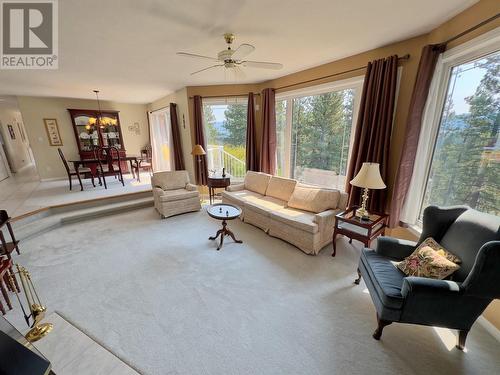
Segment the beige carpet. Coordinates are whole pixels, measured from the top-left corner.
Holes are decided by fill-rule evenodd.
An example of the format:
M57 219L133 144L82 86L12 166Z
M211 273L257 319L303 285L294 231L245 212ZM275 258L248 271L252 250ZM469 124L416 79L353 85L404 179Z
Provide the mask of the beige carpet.
M117 355L145 374L472 374L494 374L500 367L500 344L476 323L469 336L465 353L452 348L454 342L448 330L437 331L429 327L394 324L386 328L380 343L371 338L375 323L375 311L364 285L353 286L359 249L350 245L343 238L338 240L338 256L330 258L330 247L317 256L308 256L282 241L268 236L260 230L237 220L229 225L244 243L236 244L228 239L221 251L217 252L215 242L206 239L218 229L219 223L201 212L161 220L152 208L135 211L66 226L22 243L22 255L14 259L31 271L39 292L50 311L56 310ZM19 310L7 315L15 320Z

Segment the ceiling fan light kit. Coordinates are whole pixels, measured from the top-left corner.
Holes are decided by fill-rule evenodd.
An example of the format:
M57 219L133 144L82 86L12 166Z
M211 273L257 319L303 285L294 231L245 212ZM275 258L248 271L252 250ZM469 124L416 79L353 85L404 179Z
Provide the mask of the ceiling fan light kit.
M254 46L245 43L240 45L237 49L232 49L231 46L233 44L235 37L233 33L227 33L223 35L228 47L217 54L217 58L184 52L177 52L177 55L187 57L203 60L209 60L218 64L213 65L191 73L191 75L197 74L214 68L222 67L226 69L240 70L240 67L247 67L278 70L284 66L279 63L246 60L243 59L256 49Z

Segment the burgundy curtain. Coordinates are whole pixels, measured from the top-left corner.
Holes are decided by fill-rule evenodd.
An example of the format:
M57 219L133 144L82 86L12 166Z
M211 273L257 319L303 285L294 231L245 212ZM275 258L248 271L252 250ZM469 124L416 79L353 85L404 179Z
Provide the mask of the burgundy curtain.
M261 148L260 162L259 171L267 173L274 174L276 167L276 127L275 104L275 93L274 89L263 89L261 97L262 103L262 122L263 130Z
M439 55L445 50L446 44L426 45L422 51L415 83L410 103L405 134L405 138L398 169L396 176L391 200L389 226L392 228L398 226L400 221L400 215L410 183L413 171L422 122L422 118L431 82Z
M184 170L185 168L184 163L182 146L179 127L178 123L177 106L175 103L170 103L170 116L171 122L172 142L173 146L174 162L175 170Z
M248 96L247 117L246 142L246 170L254 171L258 171L259 167L257 156L256 141L255 118L255 114L254 95L251 91Z
M346 181L346 190L349 194L349 206L360 203L360 189L349 184L349 182L359 171L363 162L372 162L379 163L382 178L387 184L390 140L394 113L397 76L398 57L394 55L387 58L378 60L368 63L365 76L358 118L356 127L351 159L348 170ZM386 203L386 189L370 190L369 210L377 212L384 212Z
M195 139L195 144L201 145L206 152L207 150L204 132L202 100L201 96L197 95L193 97L194 113ZM198 185L207 185L207 180L208 172L206 155L201 156L195 156L195 171L196 181Z

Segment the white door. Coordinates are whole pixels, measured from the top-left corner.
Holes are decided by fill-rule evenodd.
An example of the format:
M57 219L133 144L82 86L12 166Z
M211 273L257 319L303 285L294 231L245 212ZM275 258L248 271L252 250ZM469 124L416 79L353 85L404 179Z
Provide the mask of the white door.
M171 130L170 117L168 109L150 112L150 131L152 150L152 162L154 171L168 171L173 170L173 165L171 139Z

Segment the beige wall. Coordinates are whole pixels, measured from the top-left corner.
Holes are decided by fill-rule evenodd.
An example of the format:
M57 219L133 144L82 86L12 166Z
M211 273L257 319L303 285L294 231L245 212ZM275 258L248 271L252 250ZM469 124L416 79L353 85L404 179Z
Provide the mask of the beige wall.
M19 96L18 101L19 107L23 117L27 133L33 152L39 175L41 179L48 179L65 177L66 173L57 151L57 147L49 145L43 118L53 118L57 120L63 144L63 151L67 159L79 159L78 150L70 115L67 109L71 108L78 109L97 109L97 104L95 100L91 100L64 98L48 98ZM123 139L126 151L130 155L139 154L141 149L149 142L149 134L147 118L147 105L110 102L105 101L101 103L102 110L118 110L119 114ZM141 128L139 136L127 128L137 122Z
M0 104L0 131L4 140L6 148L8 161L11 167L11 172L17 172L26 166L32 164L29 152L29 144L21 114L16 104L9 102L5 104ZM7 125L12 125L15 135L15 139L12 141ZM24 141L21 134L21 130L25 136Z

